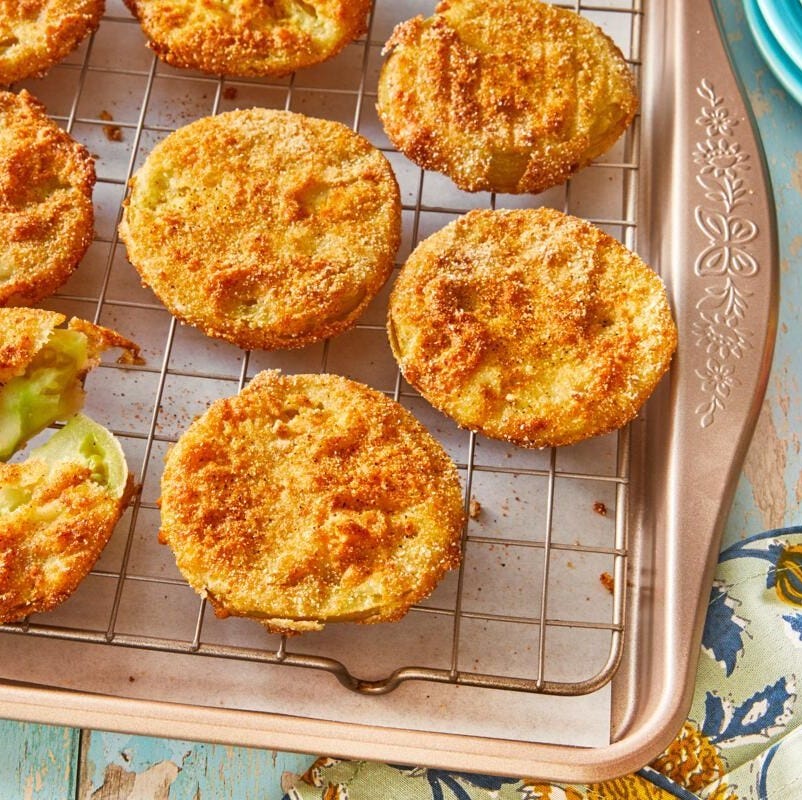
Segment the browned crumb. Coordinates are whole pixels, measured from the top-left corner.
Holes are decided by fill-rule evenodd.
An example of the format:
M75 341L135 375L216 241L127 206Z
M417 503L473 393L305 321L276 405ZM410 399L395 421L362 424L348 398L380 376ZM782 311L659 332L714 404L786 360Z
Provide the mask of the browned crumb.
M478 519L482 511L482 507L480 503L476 498L472 496L469 503L469 515L471 519Z
M103 132L108 140L118 142L123 140L122 130L119 126L113 125L103 126ZM99 118L104 121L113 121L113 116L108 111L102 110L99 115Z
M597 513L602 516L606 516L608 512L606 505L600 501L596 501L593 506L593 510Z
M608 572L605 571L600 574L599 579L601 583L607 591L613 594L614 592L615 585L613 576Z
M238 89L232 86L228 86L223 91L223 98L227 100L233 100L237 98L238 94Z

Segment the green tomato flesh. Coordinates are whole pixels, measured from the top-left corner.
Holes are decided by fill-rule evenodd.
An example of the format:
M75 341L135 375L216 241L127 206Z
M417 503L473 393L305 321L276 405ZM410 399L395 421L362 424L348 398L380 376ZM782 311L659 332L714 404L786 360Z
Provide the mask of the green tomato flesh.
M60 329L54 331L47 343L34 358L24 374L14 378L0 388L0 461L5 461L29 439L57 420L67 419L78 411L83 403L82 376L87 367L88 357L86 336L80 332Z

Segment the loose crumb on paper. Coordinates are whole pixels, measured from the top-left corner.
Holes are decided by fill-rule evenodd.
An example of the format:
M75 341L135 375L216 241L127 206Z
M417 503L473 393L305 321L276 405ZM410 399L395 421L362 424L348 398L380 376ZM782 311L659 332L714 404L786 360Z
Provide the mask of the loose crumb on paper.
M478 519L482 511L482 507L479 501L473 496L472 496L469 502L469 515L471 519Z
M104 134L109 141L119 142L123 140L122 129L116 125L104 125L102 129ZM113 122L113 117L107 110L102 110L99 115L100 119L107 122Z
M608 572L605 571L600 574L599 578L600 582L605 589L612 594L614 593L615 584L613 576Z
M600 501L596 501L593 506L593 510L597 513L602 516L606 516L608 512L606 505Z

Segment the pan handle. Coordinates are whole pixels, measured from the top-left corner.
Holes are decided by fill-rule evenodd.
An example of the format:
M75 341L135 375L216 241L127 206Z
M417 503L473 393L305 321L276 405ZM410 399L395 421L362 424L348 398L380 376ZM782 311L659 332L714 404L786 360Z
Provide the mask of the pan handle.
M618 703L617 735L622 737L647 715L654 737L667 743L681 725L690 706L701 638L722 532L767 386L777 326L779 283L776 227L772 193L764 156L751 113L721 37L713 3L696 0L650 2L644 35L647 54L642 67L642 134L639 250L664 278L678 323L679 345L668 379L646 419L647 451L659 457L646 465L646 516L637 546L646 548L646 562L663 565L654 574L666 577L650 584L649 598L635 595L634 602L654 603L665 624L665 637L650 639L648 656L655 681L665 681L659 708L637 709Z

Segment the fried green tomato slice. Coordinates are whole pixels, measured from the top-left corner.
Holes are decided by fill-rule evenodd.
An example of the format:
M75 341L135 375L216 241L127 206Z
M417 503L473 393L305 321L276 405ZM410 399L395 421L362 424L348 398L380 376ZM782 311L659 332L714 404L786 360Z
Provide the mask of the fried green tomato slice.
M393 287L388 310L388 330L391 347L406 379L435 407L469 430L531 448L566 445L618 429L634 418L668 368L677 344L677 332L663 283L657 273L615 239L588 222L548 208L471 212L422 241L406 261Z
M352 327L388 279L401 236L401 205L398 185L388 159L363 137L341 123L276 109L250 108L202 118L173 132L156 146L132 179L119 230L131 264L177 319L246 349L299 348L341 333Z
M92 195L96 177L93 159L86 147L75 140L47 116L44 106L25 89L17 93L0 91L0 306L32 305L51 294L69 279L92 242L94 218Z
M612 147L635 117L638 101L633 74L618 47L598 26L576 12L537 0L442 0L431 18L416 17L402 22L394 30L386 46L387 57L378 84L378 113L390 141L420 167L445 173L463 190L514 193L539 193L568 179L572 174Z
M67 56L98 26L105 8L105 0L0 0L0 85L7 85L26 78L41 76L52 66Z
M207 598L218 615L254 618L274 632L290 633L322 629L327 622L349 621L367 623L397 620L432 591L445 572L458 564L464 515L462 495L456 469L442 448L416 419L397 402L363 385L335 375L285 375L269 370L258 374L239 395L217 401L188 428L168 455L162 481L160 539L174 551L178 567L193 588Z
M201 70L207 73L243 76L281 76L331 58L366 30L367 17L371 4L370 0L216 0L125 0L126 5L139 20L153 50L163 61L176 67Z
M134 343L112 330L75 318L71 319L66 328L58 327L66 321L61 313L37 309L16 307L0 309L0 461L5 461L32 437L54 422L66 420L82 407L84 399L83 382L87 373L98 364L103 351L115 347L124 349L123 360L130 362L139 361L139 349Z
M120 444L108 431L84 415L76 415L41 447L34 449L24 463L0 463L0 623L18 620L32 613L49 611L69 597L93 566L110 536L128 500L132 483Z

